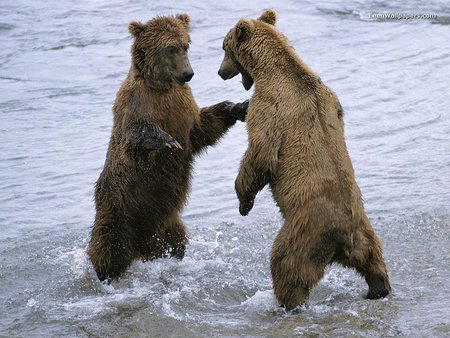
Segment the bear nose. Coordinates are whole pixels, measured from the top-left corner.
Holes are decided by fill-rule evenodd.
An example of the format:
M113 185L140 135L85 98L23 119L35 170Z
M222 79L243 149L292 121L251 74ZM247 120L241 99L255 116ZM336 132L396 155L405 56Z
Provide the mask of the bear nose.
M221 67L218 72L218 74L223 80L227 80L233 77L230 72L222 69L222 67Z
M192 69L189 70L183 73L183 77L185 81L186 82L190 81L194 75L194 73Z

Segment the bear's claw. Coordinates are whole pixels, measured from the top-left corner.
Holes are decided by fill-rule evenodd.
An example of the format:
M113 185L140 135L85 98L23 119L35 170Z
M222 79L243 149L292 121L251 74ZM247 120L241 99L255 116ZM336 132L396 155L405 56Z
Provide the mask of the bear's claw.
M179 142L175 140L171 140L173 141L166 142L165 145L166 148L176 148L181 150L183 149Z
M237 120L242 121L240 122L245 122L246 117L249 103L249 100L245 100L244 102L240 103L236 103L231 109L231 115Z
M183 149L180 143L176 140L170 135L154 124L149 123L142 126L141 133L144 140L144 145L146 149L151 150L159 150L167 148Z

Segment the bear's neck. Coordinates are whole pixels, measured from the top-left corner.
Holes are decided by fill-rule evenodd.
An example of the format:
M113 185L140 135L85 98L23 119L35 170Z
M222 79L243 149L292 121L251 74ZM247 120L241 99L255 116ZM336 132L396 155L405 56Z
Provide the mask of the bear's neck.
M245 68L249 69L248 72L253 79L256 85L262 85L266 83L271 86L275 83L293 82L298 84L299 79L303 79L309 82L313 81L314 82L320 79L318 75L302 61L291 46L279 41L275 48L266 48L261 55L255 55L255 60L253 60L252 64Z
M169 93L173 86L173 83L171 82L165 82L154 80L153 80L146 78L147 79L143 79L145 84L150 90L161 93Z

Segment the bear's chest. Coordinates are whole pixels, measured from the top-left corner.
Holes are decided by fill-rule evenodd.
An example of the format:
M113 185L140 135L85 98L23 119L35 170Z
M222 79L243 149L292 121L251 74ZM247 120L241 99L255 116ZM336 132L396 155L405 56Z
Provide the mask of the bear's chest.
M166 132L176 139L184 148L188 147L189 143L190 132L194 124L198 123L199 117L199 109L190 91L190 90L182 89L184 90L174 90L167 93L152 101L151 114L152 121L161 127Z

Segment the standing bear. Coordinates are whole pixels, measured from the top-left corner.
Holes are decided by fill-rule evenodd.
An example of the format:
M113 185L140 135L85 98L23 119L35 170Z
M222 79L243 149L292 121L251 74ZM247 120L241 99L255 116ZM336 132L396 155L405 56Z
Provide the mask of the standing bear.
M334 262L356 269L365 279L369 287L367 298L372 299L384 297L390 292L390 285L380 243L365 213L360 190L356 182L353 168L345 143L342 107L333 91L324 84L316 73L303 63L289 43L286 37L275 28L276 13L268 9L258 20L242 19L227 34L223 43L225 55L218 74L224 79L229 79L241 73L244 87L249 90L255 80L255 90L248 108L247 123L249 144L241 163L235 186L240 203L239 212L245 216L252 208L256 194L268 183L285 221L273 243L270 262L274 291L278 302L287 309L292 309L304 303L312 289L322 277L326 266Z
M199 110L187 83L194 76L187 54L190 41L189 32L190 16L183 14L175 17L158 17L145 23L131 22L128 29L135 39L131 49L132 59L130 70L117 95L113 108L114 117L112 132L103 170L96 184L95 195L96 214L87 253L100 280L118 278L135 259L149 260L168 255L183 259L187 241L186 228L180 218L180 211L186 201L190 183L194 156L206 147L215 143L239 119L244 121L246 113L246 104L234 104L227 101Z

